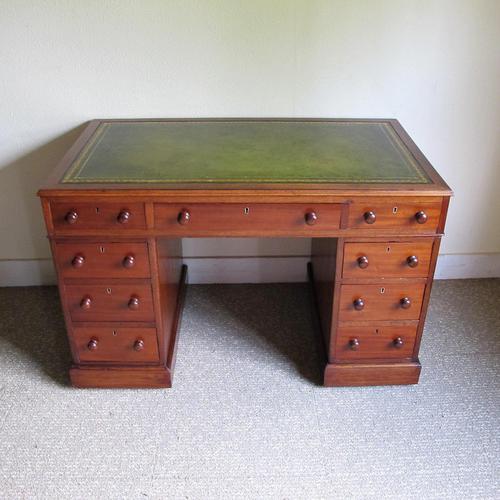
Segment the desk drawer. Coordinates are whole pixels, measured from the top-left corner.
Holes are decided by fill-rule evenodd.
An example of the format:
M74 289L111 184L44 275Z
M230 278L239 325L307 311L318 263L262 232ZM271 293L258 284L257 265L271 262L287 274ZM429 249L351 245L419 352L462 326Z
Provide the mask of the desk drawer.
M412 282L407 282L400 284L374 285L342 285L340 295L339 321L388 320L411 320L419 318L421 309L425 285Z
M379 325L375 325L369 326L343 326L339 327L336 334L335 351L335 359L342 360L381 359L387 358L394 359L400 359L411 358L412 356L417 330L417 325L388 326Z
M50 206L53 222L55 230L76 231L80 229L103 229L123 231L130 229L142 229L146 228L145 210L143 203L100 202L52 202Z
M167 230L172 234L180 236L186 235L197 236L225 235L227 234L244 236L249 235L294 235L307 236L339 229L342 204L236 204L187 204L183 205L165 204L155 204L155 225L157 229Z
M55 246L55 256L61 273L64 278L146 278L150 277L150 270L147 243L119 243L113 242L105 243L74 242L57 242Z
M348 228L375 230L393 230L423 233L436 232L440 218L442 199L436 197L428 198L418 198L384 199L367 197L362 200L354 200L349 209Z
M157 337L155 328L87 327L74 327L72 333L74 342L80 362L117 362L126 363L155 362L159 361Z
M65 286L65 295L68 309L73 321L79 322L108 321L139 321L150 322L154 321L153 299L151 285L122 284L118 285L113 284L107 285L72 284Z
M391 243L358 242L354 243L345 243L344 247L343 278L379 278L400 277L404 278L419 277L427 277L429 270L433 241L429 240L419 241Z

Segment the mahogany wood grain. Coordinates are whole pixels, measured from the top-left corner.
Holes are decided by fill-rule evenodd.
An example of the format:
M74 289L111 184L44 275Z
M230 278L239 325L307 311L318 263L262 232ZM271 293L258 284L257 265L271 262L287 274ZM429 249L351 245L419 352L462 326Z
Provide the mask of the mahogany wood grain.
M130 184L60 183L61 178L102 121L93 120L62 160L47 183L39 192L48 233L51 243L70 346L75 364L70 371L72 383L79 387L170 387L185 289L186 269L182 264L181 238L187 236L312 237L311 265L315 276L314 287L326 349L325 385L372 385L417 383L420 370L418 354L440 241L444 228L451 191L397 121L387 119L431 181L427 184L362 183L310 184L291 183L225 184L216 183ZM110 325L121 332L150 332L148 337L129 339L126 354L113 357L119 350L103 332L108 332ZM357 312L352 304L356 298L363 298L364 308ZM410 297L410 309L402 309L400 299ZM374 212L370 225L366 223L365 212ZM134 306L134 296L139 301L137 310L131 309L129 303ZM101 293L111 287L113 298ZM183 210L190 215L181 217L183 224L178 223ZM426 212L420 219L418 224L416 213ZM374 335L373 328L381 329L382 334ZM96 255L101 246L106 248L104 253ZM350 121L346 120L306 120L311 121ZM387 344L396 340L403 345Z
M441 239L440 237L437 237L434 242L429 272L430 279L426 287L422 303L422 308L419 325L416 338L413 355L414 359L417 358L423 333L429 303L430 299L433 282L432 278L434 274L437 262Z
M394 228L401 232L411 231L412 232L436 232L439 226L442 200L441 198L435 197L424 199L423 197L405 198L390 198L392 199L379 198L359 200L354 201L350 207L348 224L350 228L359 228L372 230ZM425 213L426 221L423 225L417 221L417 215L421 212ZM366 214L372 214L373 218L368 220Z
M158 367L146 366L135 367L131 366L117 366L110 364L95 366L91 366L83 364L74 364L70 370L70 378L73 386L84 388L170 388L172 384L176 342L185 295L187 272L187 266L183 265L181 271L179 289L172 327L172 334L170 338L168 367L163 363Z
M340 326L336 333L336 339L332 356L333 359L342 361L349 360L384 359L399 359L412 358L417 328L416 325L388 326L375 323L369 326ZM357 339L359 344L358 348L354 351L349 344L353 339ZM396 339L401 339L403 342L395 342Z
M171 374L168 368L163 366L150 367L146 366L135 367L131 366L117 367L111 365L105 366L97 366L73 365L70 370L70 378L73 386L83 388L170 388L172 384Z
M156 328L126 328L110 326L104 327L82 327L76 326L72 330L78 352L80 362L118 362L123 364L132 363L149 363L154 362L158 363L159 359ZM93 350L88 350L88 343L91 338L97 340L97 348ZM140 340L144 343L142 350L136 350L135 343Z
M74 232L81 229L110 229L122 231L133 229L146 228L144 203L128 202L126 195L121 202L113 202L109 201L82 202L78 201L60 202L55 201L51 203L51 212L55 231L62 230L70 231ZM68 222L68 214L72 214L76 217L72 223Z
M412 362L386 363L344 364L338 364L330 363L326 365L324 375L324 385L328 387L339 386L364 386L387 385L400 385L417 384L420 376L421 366L418 361L410 361Z
M308 205L296 204L203 204L196 203L183 205L171 204L155 204L155 228L167 230L169 234L181 237L194 236L219 236L227 234L234 236L277 236L281 235L296 236L306 236L325 235L340 228L341 204L312 204ZM314 221L310 213L315 215Z
M172 377L174 372L179 332L181 326L182 314L184 306L188 280L188 265L182 265L181 268L180 279L178 289L177 299L171 325L170 341L168 346L167 357L167 365L171 371Z
M150 277L150 270L147 243L127 242L101 242L74 241L70 242L56 241L55 248L55 257L58 261L62 275L66 278L146 278ZM76 268L73 263L75 256L83 256L83 264Z
M329 345L330 341L334 296L336 265L338 241L334 238L313 238L311 242L311 271L309 275L315 294L316 304L318 309L320 326L325 347Z
M150 284L110 284L103 281L101 285L90 285L81 283L77 285L64 285L64 295L66 299L66 306L73 322L83 321L154 321L153 295ZM90 297L92 303L89 308L82 309L81 302L86 297ZM136 308L129 308L129 302L136 296L140 305Z
M427 277L429 269L433 242L432 238L407 242L389 242L377 243L369 242L351 243L347 242L344 246L343 278L389 278L393 277L404 278Z
M386 319L399 320L419 319L420 315L425 287L425 285L408 280L399 284L387 284L351 285L343 284L340 289L339 310L339 321L382 320ZM361 310L355 309L354 302L359 299L363 299L364 304ZM411 302L411 306L407 308L402 307L401 300L405 298L409 298Z
M158 283L157 306L162 315L161 323L159 326L161 332L160 339L160 353L162 361L169 368L173 368L172 361L177 339L177 326L175 322L179 298L184 286L183 279L187 278L182 273L182 243L180 239L162 239L157 241L155 256L158 275Z
M443 197L442 200L442 204L440 218L438 229L438 233L440 234L444 234L444 232L446 221L449 206L450 202L450 197Z

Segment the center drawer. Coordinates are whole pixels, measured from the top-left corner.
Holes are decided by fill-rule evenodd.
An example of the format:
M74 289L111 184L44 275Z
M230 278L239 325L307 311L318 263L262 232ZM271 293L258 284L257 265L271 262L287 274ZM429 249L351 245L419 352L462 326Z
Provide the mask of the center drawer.
M150 322L154 321L154 311L151 284L115 284L109 285L65 284L67 306L73 321L81 322L106 321L133 321Z
M420 283L406 282L402 284L372 285L363 284L351 285L342 285L340 293L339 321L390 320L411 320L419 318L422 304L425 285Z
M267 235L307 236L320 234L339 229L342 204L246 204L227 203L215 204L189 204L181 205L160 203L155 205L155 229L168 230L169 234L181 236L206 236L239 235L243 236L254 235L258 236Z
M74 242L56 242L55 247L55 256L62 276L66 278L150 278L150 271L147 243L111 242L105 243Z

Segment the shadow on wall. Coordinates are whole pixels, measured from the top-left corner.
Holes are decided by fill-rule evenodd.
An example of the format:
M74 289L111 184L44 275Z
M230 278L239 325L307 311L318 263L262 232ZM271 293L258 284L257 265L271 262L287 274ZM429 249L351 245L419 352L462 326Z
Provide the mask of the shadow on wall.
M0 236L3 248L0 258L14 259L19 258L49 258L50 255L40 202L36 194L38 189L45 181L53 169L83 130L87 124L82 125L72 129L60 136L5 165L0 165L0 212L7 215L0 220Z
M491 173L491 178L488 179L489 191L482 193L480 203L482 207L478 208L478 214L498 214L500 211L500 162L499 161ZM498 228L498 223L492 227L490 217L485 216L481 217L476 217L474 222L479 236L485 238L485 244L488 244L488 240L493 241L494 248L488 250L491 252L500 253L500 231ZM466 210L470 210L470 206L464 203L460 208L467 206ZM465 233L463 238L469 238L470 234ZM493 276L484 276L487 277L500 277L500 273ZM500 269L496 271L500 272ZM493 228L493 233L491 233Z

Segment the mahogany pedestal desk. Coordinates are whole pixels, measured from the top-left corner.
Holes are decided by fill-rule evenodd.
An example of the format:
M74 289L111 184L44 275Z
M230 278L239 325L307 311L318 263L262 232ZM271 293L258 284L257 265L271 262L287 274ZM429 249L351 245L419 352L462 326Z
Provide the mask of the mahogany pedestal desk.
M325 350L324 386L346 386L417 383L421 368L418 355L436 262L451 191L396 120L234 119L203 120L94 120L67 153L45 187L39 191L57 273L61 299L73 360L70 374L73 385L80 387L171 387L177 338L187 271L182 262L182 237L299 237L312 239L310 271Z

